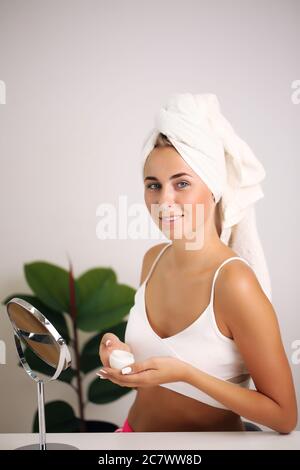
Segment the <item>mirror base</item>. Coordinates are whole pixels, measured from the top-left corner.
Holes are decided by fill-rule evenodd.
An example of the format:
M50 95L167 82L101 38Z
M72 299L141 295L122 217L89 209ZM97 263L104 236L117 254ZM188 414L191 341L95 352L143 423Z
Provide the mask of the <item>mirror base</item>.
M80 450L76 447L68 444L58 443L47 443L46 446L46 450ZM16 448L15 450L40 450L40 448L39 444L30 444L32 445L28 445Z

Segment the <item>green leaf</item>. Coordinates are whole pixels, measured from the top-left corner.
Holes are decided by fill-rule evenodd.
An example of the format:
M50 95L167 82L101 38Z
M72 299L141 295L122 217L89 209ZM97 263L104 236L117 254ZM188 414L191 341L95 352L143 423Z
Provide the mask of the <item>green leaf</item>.
M90 385L88 391L88 399L93 403L100 404L104 404L109 403L118 399L134 389L130 387L122 387L112 382L108 379L104 379L96 378Z
M47 433L74 432L79 432L79 419L76 417L72 408L70 405L63 401L51 401L45 405L45 413L46 431ZM33 432L39 432L38 421L38 415L36 411L33 422Z
M75 370L70 367L69 368L61 372L61 373L58 378L58 380L71 384L71 383L73 379L76 375L76 370Z
M81 304L78 310L77 325L84 331L101 331L116 325L122 321L123 317L127 315L134 302L135 289L123 284L117 284L111 281L107 281L100 288L95 290L93 294L86 300L85 304Z
M91 297L104 286L105 283L110 281L116 283L117 280L115 272L110 268L94 268L89 270L84 273L78 278L76 283L78 288L78 295L79 299L78 306L79 309L89 302Z
M82 372L87 373L99 367L99 369L102 365L99 354L99 346L101 337L100 333L95 336L87 341L82 350L80 358L80 368Z
M38 298L42 300L42 302L52 309L57 311L70 312L69 283L69 273L65 270L53 264L41 261L29 263L24 265L25 276L28 283L32 290Z
M6 304L10 300L15 297L20 298L28 302L42 313L50 322L56 329L68 345L71 339L70 338L66 321L64 316L61 312L54 310L50 308L46 305L37 297L25 294L15 294L6 298L3 303Z
M80 360L80 368L82 372L87 373L97 368L103 367L99 355L99 345L102 337L107 331L105 331L100 334L98 334L87 341L82 350ZM124 339L127 322L123 322L109 329L109 333L110 332L116 335L120 340L120 341L124 342Z

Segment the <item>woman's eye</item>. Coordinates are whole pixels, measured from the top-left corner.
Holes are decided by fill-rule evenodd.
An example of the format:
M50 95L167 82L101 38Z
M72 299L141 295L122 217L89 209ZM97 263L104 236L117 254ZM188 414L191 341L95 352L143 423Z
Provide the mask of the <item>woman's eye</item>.
M152 186L158 184L156 183L152 183L148 185L145 187L148 189L153 189Z
M180 188L184 188L189 185L189 183L185 181L182 181L177 184L185 183L183 184L187 185Z
M177 183L178 185L183 184L185 185L183 186L179 186L179 189L183 189L188 186L190 185L190 183L186 181L179 181L181 182ZM153 186L159 186L159 184L157 183L152 183L146 186L147 189L156 189L158 188L153 188Z

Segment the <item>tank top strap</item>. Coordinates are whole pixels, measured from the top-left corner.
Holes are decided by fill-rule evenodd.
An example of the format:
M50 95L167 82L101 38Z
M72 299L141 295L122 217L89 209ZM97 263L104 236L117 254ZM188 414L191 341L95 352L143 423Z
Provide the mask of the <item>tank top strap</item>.
M144 281L144 284L146 284L146 283L150 277L159 259L165 250L171 245L172 245L172 242L164 246L158 254L153 263Z
M210 296L210 300L209 304L211 304L212 300L213 300L214 286L219 272L224 265L231 261L235 259L239 259L239 260L243 261L251 267L248 261L247 262L244 258L237 256L226 259L226 260L223 261L216 271L214 275L213 281L212 284L211 292Z

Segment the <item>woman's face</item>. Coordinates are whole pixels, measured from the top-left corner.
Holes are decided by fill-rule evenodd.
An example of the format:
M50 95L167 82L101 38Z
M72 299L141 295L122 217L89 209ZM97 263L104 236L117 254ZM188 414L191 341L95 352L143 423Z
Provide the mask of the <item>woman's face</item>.
M170 238L188 238L186 234L194 233L204 226L205 222L214 210L215 205L211 191L203 181L186 163L177 151L172 147L164 147L162 148L154 148L146 160L144 168L144 197L146 205L154 221L162 232ZM177 216L170 220L168 216Z

